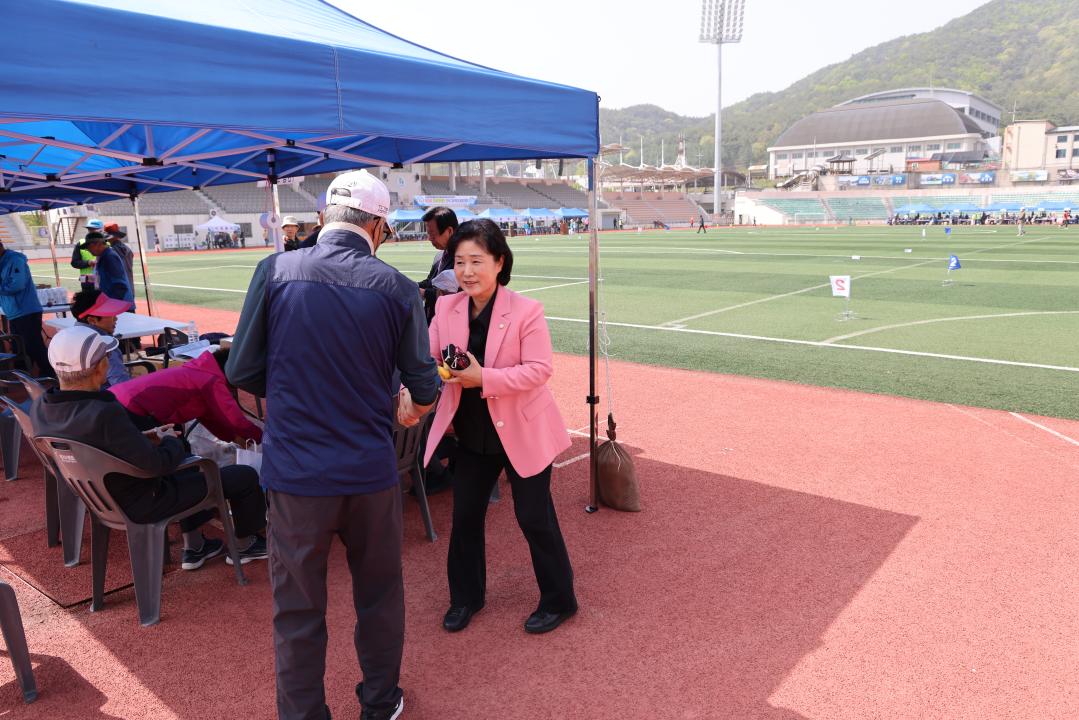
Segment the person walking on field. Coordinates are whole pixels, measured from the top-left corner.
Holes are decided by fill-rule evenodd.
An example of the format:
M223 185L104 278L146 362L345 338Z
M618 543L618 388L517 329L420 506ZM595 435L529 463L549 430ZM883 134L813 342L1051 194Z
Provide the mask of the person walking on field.
M698 235L702 232L707 233L705 222L703 214L699 216L699 222L697 232Z
M259 263L252 278L226 368L229 383L266 399L272 410L265 428L261 480L267 496L278 715L281 720L322 720L331 718L325 695L327 578L329 556L334 536L342 541L351 575L356 622L354 642L364 680L356 686L363 720L392 720L399 717L405 704L399 682L404 632L404 598L402 568L402 501L393 439L393 397L402 383L412 401L401 404L397 420L412 425L434 405L440 383L430 351L426 319L416 283L374 256L388 235L389 191L379 179L363 170L338 175L328 187L324 223L316 246L271 255Z

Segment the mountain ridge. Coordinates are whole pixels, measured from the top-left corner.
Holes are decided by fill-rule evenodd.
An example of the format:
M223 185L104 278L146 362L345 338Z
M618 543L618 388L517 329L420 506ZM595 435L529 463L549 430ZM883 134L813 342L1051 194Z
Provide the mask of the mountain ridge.
M1002 128L1010 119L1013 106L1017 109L1016 119L1047 119L1057 124L1079 124L1079 93L1073 88L1079 75L1079 3L1074 0L993 0L931 31L899 37L857 52L847 60L818 69L780 91L761 92L723 109L723 167L741 169L767 161L767 147L796 119L856 97L878 91L933 85L971 91L1003 107ZM639 137L644 136L644 163L659 164L663 140L665 161L674 162L679 133L686 136L687 164L711 167L714 150L714 115L702 117L682 116L649 103L618 109L600 108L601 137L606 144L622 140L631 150L622 156L628 165L640 163Z

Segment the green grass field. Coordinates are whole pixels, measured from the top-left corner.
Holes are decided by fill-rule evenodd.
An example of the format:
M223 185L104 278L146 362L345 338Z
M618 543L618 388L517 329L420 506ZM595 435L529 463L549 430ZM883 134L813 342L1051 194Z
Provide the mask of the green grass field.
M652 364L745 375L1079 419L1079 229L1033 228L1022 238L1012 228L955 228L950 238L937 226L923 239L918 228L860 227L836 228L740 229L696 235L688 231L602 234L601 296L608 316L611 357ZM584 236L516 238L513 288L544 301L557 351L577 353L587 352L587 240ZM252 250L227 253L152 256L151 271L156 297L165 301L239 310L253 266L266 252ZM425 276L434 251L424 242L383 247L379 256L415 279ZM852 275L851 320L839 320L845 301L831 296L828 275ZM963 267L945 286L947 257L954 252ZM74 287L74 270L63 271Z

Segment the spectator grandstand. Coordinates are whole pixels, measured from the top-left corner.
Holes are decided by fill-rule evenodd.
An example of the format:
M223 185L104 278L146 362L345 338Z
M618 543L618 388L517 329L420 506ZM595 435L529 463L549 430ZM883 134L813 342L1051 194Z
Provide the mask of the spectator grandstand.
M188 191L177 191L173 192L151 193L140 196L140 212L150 215L185 215L189 214L204 215L209 212L210 206L195 193ZM123 215L132 215L132 206L129 200L117 200L97 204L98 212L104 216Z
M626 211L627 223L647 226L657 222L669 225L682 225L696 221L702 212L698 206L683 195L668 193L628 193L608 192L603 195L609 205Z
M842 197L833 197L824 199L825 204L833 217L840 222L849 219L857 221L886 220L890 215L889 210L884 201L878 197L858 197L854 198Z
M763 198L761 203L793 219L799 217L825 219L833 219L820 199L800 198Z

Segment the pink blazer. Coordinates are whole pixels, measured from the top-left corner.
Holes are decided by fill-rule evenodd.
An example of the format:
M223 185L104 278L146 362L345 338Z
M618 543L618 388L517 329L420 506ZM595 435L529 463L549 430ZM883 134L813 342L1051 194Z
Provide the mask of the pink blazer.
M492 420L510 462L522 478L538 474L570 445L570 439L552 394L545 384L553 373L552 361L553 351L542 304L500 286L495 297L485 351L485 365L482 369L482 395L487 401ZM469 334L469 297L463 292L439 297L429 331L431 354L439 361L442 348L451 343L463 348L467 347ZM441 396L428 440L424 464L428 463L435 448L452 421L460 402L462 387L457 384L447 384Z

